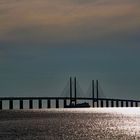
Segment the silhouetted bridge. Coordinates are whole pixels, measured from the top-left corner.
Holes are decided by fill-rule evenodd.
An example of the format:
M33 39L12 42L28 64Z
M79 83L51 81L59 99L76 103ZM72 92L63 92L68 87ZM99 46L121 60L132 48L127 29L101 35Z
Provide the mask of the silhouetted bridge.
M55 108L64 107L69 103L74 102L75 104L78 102L85 101L89 103L91 107L139 107L140 105L140 100L132 100L120 99L104 98L100 98L99 95L99 91L98 80L96 80L96 89L95 87L94 80L92 80L92 97L77 97L77 91L76 78L74 78L74 98L72 95L72 80L70 77L69 88L70 97L0 97L0 110L4 109L3 108L3 102L8 101L9 107L9 109L14 109L14 101L18 101L19 110L20 109L24 109L24 102L27 101L28 103L28 107L29 109L33 109L34 107L34 101L37 101L37 105L39 109L43 108L52 108L52 102L53 102L55 106L54 106ZM46 106L44 107L44 101L46 102ZM62 104L59 103L61 102ZM95 96L96 94L96 98Z

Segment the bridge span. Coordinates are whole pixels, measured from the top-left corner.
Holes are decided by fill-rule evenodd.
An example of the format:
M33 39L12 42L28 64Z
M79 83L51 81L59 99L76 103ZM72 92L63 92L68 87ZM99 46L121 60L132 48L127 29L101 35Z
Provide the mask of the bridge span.
M45 107L41 106L43 105L43 102L41 101L46 101L46 108L48 108L48 109L52 107L52 105L51 101L55 101L55 108L59 108L59 107L63 108L65 107L67 103L69 103L71 99L68 97L0 97L0 110L4 109L3 108L3 101L8 101L9 107L9 109L14 109L14 101L18 101L19 103L19 109L24 109L24 101L28 101L29 109L33 109L34 107L33 101L37 101L38 103L38 108L40 109ZM138 100L133 100L119 99L103 98L95 98L81 97L77 97L76 100L80 102L81 101L86 101L90 102L91 107L139 107L140 105L140 101ZM64 104L60 106L60 101L64 102L62 103ZM75 100L75 98L72 98L72 100Z
M14 103L15 101L18 102L18 109L24 109L25 101L28 102L28 109L33 109L34 107L34 101L37 101L37 107L38 109L45 108L52 108L52 104L53 104L55 108L63 108L69 104L73 103L73 101L76 107L77 102L85 102L85 101L89 103L90 107L102 107L100 108L107 107L139 107L140 105L140 100L132 100L122 99L104 98L100 98L99 95L99 91L98 80L96 80L96 86L95 87L95 82L93 79L92 82L92 97L78 97L77 94L77 89L76 76L74 79L74 90L73 89L72 78L70 78L69 85L69 92L70 96L68 98L67 96L63 97L26 97L0 97L0 110L4 109L3 105L5 101L6 101L8 105L8 109L15 109L14 107ZM72 96L72 92L74 91L74 97ZM46 104L44 108L44 100Z

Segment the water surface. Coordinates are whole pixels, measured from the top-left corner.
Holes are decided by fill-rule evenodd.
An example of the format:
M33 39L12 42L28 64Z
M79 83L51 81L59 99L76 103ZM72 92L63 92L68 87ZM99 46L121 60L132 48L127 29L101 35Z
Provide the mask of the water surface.
M51 110L43 109L39 110L35 109L31 110L6 110L0 111L0 140L134 140L140 140L140 108L89 108L87 109L49 109Z

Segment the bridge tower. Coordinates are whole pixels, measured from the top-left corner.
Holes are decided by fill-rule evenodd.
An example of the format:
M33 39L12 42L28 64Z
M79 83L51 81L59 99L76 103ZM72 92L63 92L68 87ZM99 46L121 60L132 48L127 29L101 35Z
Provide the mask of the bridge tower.
M97 107L99 107L99 99L98 101L99 95L98 84L98 80L96 80L96 97L97 103Z
M74 79L74 88L75 98L74 96L75 100L75 107L77 103L77 95L76 82L76 76Z
M92 80L92 107L94 107L94 97L95 99L94 94L94 80Z
M72 105L72 78L70 76L70 105Z

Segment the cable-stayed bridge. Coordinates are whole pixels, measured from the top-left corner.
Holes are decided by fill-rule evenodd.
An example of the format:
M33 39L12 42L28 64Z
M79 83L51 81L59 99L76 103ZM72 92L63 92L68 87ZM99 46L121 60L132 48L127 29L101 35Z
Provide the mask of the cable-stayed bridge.
M15 101L18 102L18 108L20 109L24 109L26 104L28 103L28 107L26 108L33 109L34 107L34 103L36 100L37 104L37 108L41 109L42 108L51 108L52 106L56 108L61 108L70 107L68 108L87 107L82 105L85 103L90 105L88 106L91 107L139 107L140 105L140 100L135 100L117 99L109 98L105 97L105 95L102 89L98 80L92 80L90 85L86 93L83 91L79 83L76 78L76 76L73 80L70 76L70 78L63 90L60 97L0 97L0 110L4 109L3 105L6 100L9 106L8 109L14 109L14 103ZM81 105L83 106L78 106Z

